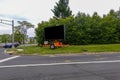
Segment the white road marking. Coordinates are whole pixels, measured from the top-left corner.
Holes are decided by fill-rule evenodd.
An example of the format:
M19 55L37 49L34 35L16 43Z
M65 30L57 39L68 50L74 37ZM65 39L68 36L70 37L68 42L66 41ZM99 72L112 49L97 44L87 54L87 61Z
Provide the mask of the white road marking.
M21 56L15 56L11 57L0 60L0 64L1 63L8 61L19 57Z
M51 66L64 65L68 65L81 64L98 64L102 63L100 64L105 63L120 63L120 60L112 60L110 61L95 61L81 62L75 62L61 63L55 63L41 64L32 64L18 65L12 65L4 66L0 66L0 68L11 68L24 67L31 67L44 66Z

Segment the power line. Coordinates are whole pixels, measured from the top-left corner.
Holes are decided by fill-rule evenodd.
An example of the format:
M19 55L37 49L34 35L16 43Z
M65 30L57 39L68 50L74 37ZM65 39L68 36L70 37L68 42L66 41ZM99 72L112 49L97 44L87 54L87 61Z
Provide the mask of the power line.
M12 27L12 48L14 48L14 20L10 20L0 19L0 23L7 25L13 26Z

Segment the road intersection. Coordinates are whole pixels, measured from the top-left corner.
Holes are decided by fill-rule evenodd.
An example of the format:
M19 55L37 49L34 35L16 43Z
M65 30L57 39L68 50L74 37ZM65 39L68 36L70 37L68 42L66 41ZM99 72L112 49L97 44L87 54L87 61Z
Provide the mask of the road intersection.
M1 53L0 54L0 80L119 80L120 78L120 55L119 53L111 54L93 54L87 55L89 54L77 55L57 56L30 56L10 55L3 53L4 49L0 49Z

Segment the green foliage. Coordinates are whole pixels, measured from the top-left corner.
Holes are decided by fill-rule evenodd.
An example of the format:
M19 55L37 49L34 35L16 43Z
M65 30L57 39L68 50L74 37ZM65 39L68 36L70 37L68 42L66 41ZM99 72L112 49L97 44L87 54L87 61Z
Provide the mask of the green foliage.
M46 27L58 25L65 25L66 30L66 34L65 34L66 36L64 41L63 42L67 44L72 44L76 45L85 44L105 44L116 43L120 43L120 17L119 19L120 14L120 10L115 12L114 10L110 10L110 12L106 15L105 15L102 17L100 17L97 13L96 11L91 17L89 14L87 14L79 12L78 13L76 16L68 16L70 17L55 19L57 18L52 18L47 22L42 22L38 24L38 28L36 28L36 34L38 43L40 44L42 43L43 45L44 37L44 28Z
M19 43L23 42L24 35L19 31L17 29L14 34L14 39L15 37L14 41L17 42L21 42Z
M68 5L69 4L69 0L59 0L59 2L55 4L57 5L53 7L55 8L51 11L54 13L54 17L57 18L62 18L60 17L64 18L68 17L72 15L72 11L70 9Z
M3 43L10 42L11 40L11 35L7 34L2 34L4 35L0 35L0 41Z
M22 27L26 26L27 29L32 28L34 28L34 25L29 22L25 21L18 21L19 25L18 27Z

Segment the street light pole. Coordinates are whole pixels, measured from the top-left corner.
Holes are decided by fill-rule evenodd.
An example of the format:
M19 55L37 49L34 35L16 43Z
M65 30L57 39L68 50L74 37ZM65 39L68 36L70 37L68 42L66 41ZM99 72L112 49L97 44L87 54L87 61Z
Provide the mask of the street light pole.
M0 19L0 23L12 26L12 48L14 48L14 20L8 20Z

